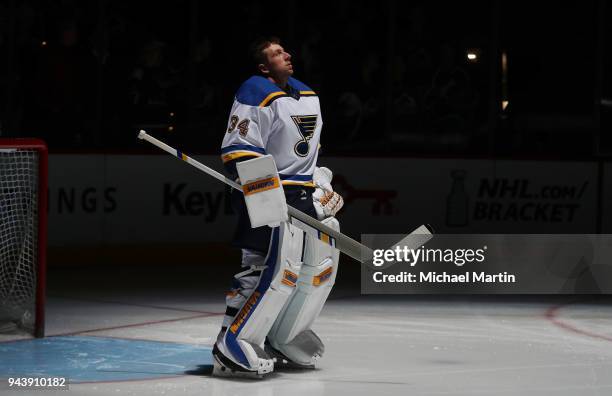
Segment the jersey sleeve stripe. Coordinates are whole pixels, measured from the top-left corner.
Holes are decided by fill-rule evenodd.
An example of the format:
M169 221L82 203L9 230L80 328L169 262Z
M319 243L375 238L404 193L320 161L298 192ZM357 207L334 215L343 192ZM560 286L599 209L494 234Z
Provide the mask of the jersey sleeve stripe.
M300 95L305 96L312 96L317 94L313 91L300 91Z
M261 154L250 151L235 151L221 156L222 158L223 163L226 163L233 160L244 157L248 156L253 157L259 157L262 155Z
M265 154L265 150L259 147L245 144L234 144L228 146L221 149L221 156L223 163L225 163L245 156L258 157Z
M260 154L265 154L265 149L255 146L244 144L232 144L221 149L221 153L224 154L229 153L235 151L249 151L254 152Z
M284 92L274 92L270 94L259 104L259 107L264 107L266 106L278 97L282 96L286 96L288 95Z

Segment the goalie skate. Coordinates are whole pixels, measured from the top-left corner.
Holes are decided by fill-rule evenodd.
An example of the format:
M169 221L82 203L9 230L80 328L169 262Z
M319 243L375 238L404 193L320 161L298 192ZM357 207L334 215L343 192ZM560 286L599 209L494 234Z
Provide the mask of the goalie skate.
M282 352L275 348L266 339L265 350L266 353L273 358L276 369L314 369L316 362L320 359L324 352L325 348L319 337L311 330L306 330L298 335L292 342L283 346L295 356L300 356L303 361L307 361L308 363L297 362L289 358Z
M234 362L222 353L216 344L213 349L213 376L222 377L244 378L257 379L262 379L266 374L271 373L274 369L274 360L268 356L265 352L261 351L258 355L260 355L259 362L257 370L250 370Z

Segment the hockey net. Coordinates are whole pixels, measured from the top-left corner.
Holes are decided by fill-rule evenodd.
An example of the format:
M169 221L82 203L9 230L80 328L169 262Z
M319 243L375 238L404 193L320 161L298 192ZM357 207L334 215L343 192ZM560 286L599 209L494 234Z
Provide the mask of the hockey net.
M47 148L43 141L32 139L0 139L0 334L28 332L38 337L44 336L44 307L45 297L46 243L47 159Z

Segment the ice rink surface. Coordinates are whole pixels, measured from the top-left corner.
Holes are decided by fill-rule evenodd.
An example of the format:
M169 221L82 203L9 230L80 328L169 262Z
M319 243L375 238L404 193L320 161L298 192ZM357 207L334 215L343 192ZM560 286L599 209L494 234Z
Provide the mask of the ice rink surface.
M52 283L47 306L47 339L12 341L16 336L0 336L1 379L13 375L66 375L70 381L69 390L46 390L35 394L116 395L250 395L256 396L289 395L534 395L612 395L612 305L610 299L582 297L458 296L362 296L353 288L336 288L314 328L326 344L326 351L316 370L278 372L263 380L230 380L210 377L210 350L220 325L223 310L223 281L201 280L205 287L194 287L192 282L184 287L157 287L154 281L147 287L126 282L120 287L107 284L109 279L98 279L97 287L68 287L70 280ZM4 379L0 389L1 395L20 395L32 393L22 389L9 390ZM16 365L30 371L16 374ZM32 342L45 342L48 350Z

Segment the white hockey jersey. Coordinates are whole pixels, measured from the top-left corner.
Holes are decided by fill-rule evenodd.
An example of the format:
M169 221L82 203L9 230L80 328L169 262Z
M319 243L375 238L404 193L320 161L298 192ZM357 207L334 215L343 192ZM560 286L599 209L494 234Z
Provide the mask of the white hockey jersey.
M322 121L319 100L315 92L304 84L293 78L288 80L289 88L286 93L266 78L259 76L253 76L240 87L235 97L221 149L221 156L224 163L244 157L251 157L270 154L274 157L282 183L286 185L295 185L314 186L312 179L317 160Z

